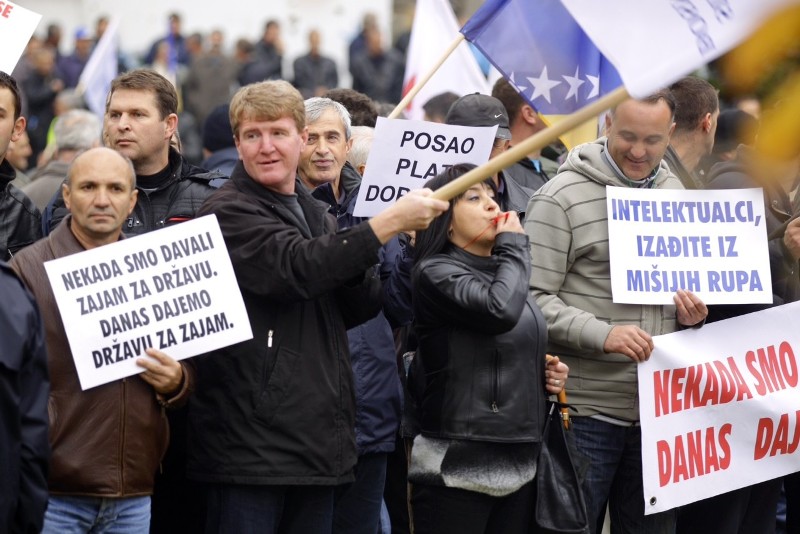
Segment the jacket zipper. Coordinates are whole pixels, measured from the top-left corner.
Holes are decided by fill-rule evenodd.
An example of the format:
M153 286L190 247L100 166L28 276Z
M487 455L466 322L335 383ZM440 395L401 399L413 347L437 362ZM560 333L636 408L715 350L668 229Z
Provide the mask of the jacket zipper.
M274 332L271 328L268 332L268 337L267 346L268 348L272 348L273 344L273 334Z
M498 413L499 411L497 404L497 399L499 391L499 356L497 351L495 351L493 356L492 367L492 376L493 380L492 387L492 396L491 409L493 413Z

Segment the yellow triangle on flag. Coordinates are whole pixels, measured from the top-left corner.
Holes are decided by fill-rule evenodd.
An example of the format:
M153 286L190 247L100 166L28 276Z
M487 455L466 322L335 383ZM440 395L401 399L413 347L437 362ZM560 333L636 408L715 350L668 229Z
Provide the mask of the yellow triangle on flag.
M596 118L586 122L574 129L561 136L560 139L569 151L577 145L593 141L598 138L598 119ZM545 115L539 114L539 116L545 124L550 127L569 115Z

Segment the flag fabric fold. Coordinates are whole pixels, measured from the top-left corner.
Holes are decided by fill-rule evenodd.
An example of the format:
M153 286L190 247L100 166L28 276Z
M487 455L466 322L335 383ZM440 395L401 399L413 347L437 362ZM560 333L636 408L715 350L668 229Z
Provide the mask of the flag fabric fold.
M78 86L89 109L102 119L105 112L106 97L110 89L111 83L118 73L118 35L119 19L113 18L101 38L96 45L79 79Z
M458 23L448 0L417 0L416 8L407 56L403 95L432 69L436 62L458 36ZM422 107L433 96L450 91L460 96L476 92L487 94L491 93L489 85L469 47L461 44L448 58L416 96L404 111L407 118L422 121L424 113Z

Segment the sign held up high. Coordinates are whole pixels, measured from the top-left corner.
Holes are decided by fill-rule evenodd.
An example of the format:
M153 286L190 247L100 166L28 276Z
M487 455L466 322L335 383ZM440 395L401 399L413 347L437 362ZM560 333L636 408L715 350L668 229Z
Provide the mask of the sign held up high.
M0 71L11 74L41 19L41 15L7 0L0 2Z
M422 188L425 182L455 164L468 163L479 165L487 161L494 143L497 127L466 127L419 121L378 118L372 144L354 212L359 217L376 215L409 191Z

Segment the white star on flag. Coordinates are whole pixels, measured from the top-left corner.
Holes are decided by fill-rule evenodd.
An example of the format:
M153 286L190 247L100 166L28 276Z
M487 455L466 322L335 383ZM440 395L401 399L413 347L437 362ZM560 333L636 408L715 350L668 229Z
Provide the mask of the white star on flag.
M548 104L551 103L550 91L555 87L561 84L561 81L553 80L548 78L547 66L544 66L542 72L538 78L527 78L534 88L531 99L533 101L540 96L544 97Z
M562 76L569 85L569 89L565 99L566 100L574 96L576 103L578 100L578 90L585 81L579 78L579 66L576 66L575 76L568 76L566 75Z
M586 77L592 85L592 89L587 97L589 99L599 96L599 76L586 75Z

